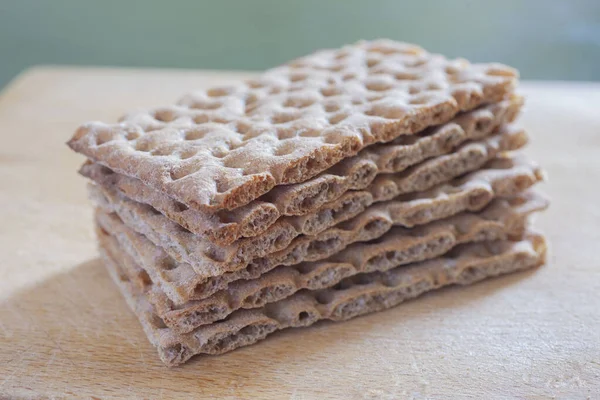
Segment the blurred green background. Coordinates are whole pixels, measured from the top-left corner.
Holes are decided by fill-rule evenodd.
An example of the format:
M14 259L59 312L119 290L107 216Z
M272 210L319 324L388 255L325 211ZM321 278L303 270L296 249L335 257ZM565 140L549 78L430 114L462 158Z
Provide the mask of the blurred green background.
M417 43L430 50L453 56L463 56L475 61L501 61L519 68L526 79L600 80L600 0L410 0L305 0L301 1L269 0L97 0L0 0L0 88L27 66L42 64L58 64L169 67L221 69L263 69L323 47L334 47L363 38L387 37Z

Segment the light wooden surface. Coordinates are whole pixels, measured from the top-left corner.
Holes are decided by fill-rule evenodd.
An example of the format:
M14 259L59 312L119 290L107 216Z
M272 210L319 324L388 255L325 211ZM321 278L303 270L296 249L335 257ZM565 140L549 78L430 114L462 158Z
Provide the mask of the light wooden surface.
M549 211L538 218L537 225L547 233L552 246L549 265L537 271L510 276L464 288L454 288L426 296L389 311L338 324L326 323L307 329L278 333L262 343L218 357L200 357L181 368L167 369L162 364L97 259L92 231L91 210L85 197L84 182L75 172L83 158L71 153L64 144L79 123L89 120L114 120L123 112L133 108L168 104L190 88L226 82L243 74L95 69L34 68L23 75L0 96L0 265L0 397L189 398L417 398L600 398L600 100L600 84L535 83L522 84L529 104L522 121L533 137L528 153L546 167L551 179L543 188L554 200Z

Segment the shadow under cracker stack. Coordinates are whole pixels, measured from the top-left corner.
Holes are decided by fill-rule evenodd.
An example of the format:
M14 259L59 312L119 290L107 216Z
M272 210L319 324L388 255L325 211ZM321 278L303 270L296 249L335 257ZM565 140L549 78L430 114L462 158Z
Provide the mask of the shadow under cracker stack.
M487 278L544 264L546 248L545 239L530 226L531 214L546 209L549 201L532 187L545 178L542 170L519 151L528 143L528 135L515 123L524 101L515 91L519 75L514 69L497 63L474 64L462 59L450 60L412 45L386 40L375 40L318 52L264 72L252 81L198 91L184 97L175 105L125 115L118 123L91 122L80 127L67 145L88 158L79 172L90 180L89 191L94 205L99 248L107 268L165 365L177 366L196 354L219 354L256 342L281 329L307 326L324 319L341 320L389 308L423 293L452 284L466 285Z

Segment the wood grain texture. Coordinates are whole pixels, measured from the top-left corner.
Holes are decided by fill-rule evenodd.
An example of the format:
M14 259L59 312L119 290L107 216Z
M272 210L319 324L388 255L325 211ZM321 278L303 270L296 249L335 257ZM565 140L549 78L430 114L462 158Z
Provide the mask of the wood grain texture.
M561 398L598 398L600 393L600 258L597 251L600 235L600 84L526 83L521 87L528 99L523 124L533 137L528 153L548 170L550 181L543 187L553 200L550 210L538 218L537 225L547 233L552 246L548 265L540 270L509 276L468 287L440 291L385 312L338 324L325 323L306 329L278 333L262 343L216 357L198 357L182 368L165 369L97 258L92 230L92 212L85 195L84 181L74 172L83 160L63 145L80 122L90 120L115 120L124 110L171 103L189 88L222 83L248 74L139 70L36 68L24 74L0 96L0 250L4 256L0 268L0 398L90 397L103 398L357 398Z

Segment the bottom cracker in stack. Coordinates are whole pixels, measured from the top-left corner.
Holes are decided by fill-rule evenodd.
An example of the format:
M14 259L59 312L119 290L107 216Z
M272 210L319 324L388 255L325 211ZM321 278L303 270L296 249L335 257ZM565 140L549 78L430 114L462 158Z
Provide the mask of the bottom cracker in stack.
M526 229L528 215L547 207L547 200L529 190L506 199L495 199L479 213L466 212L412 229L394 228L378 239L353 245L327 260L291 266L281 266L253 280L240 280L202 301L192 301L176 307L170 302L158 283L153 281L147 272L152 266L138 262L99 222L98 233L103 257L111 274L140 320L149 339L158 348L161 359L169 366L181 364L195 354L218 354L261 340L271 332L289 327L307 326L321 319L340 320L387 308L427 291L453 284L468 284L488 277L536 266L543 262L545 250L544 238ZM243 303L239 295L255 292L265 293L265 289L282 286L282 282L292 289L257 302Z
M532 231L525 231L519 238L464 245L441 257L382 272L377 272L355 275L345 279L332 288L313 291L301 291L285 299L257 309L238 310L225 320L202 326L187 334L178 334L168 328L156 314L144 295L131 281L139 278L141 271L128 269L117 261L120 255L101 248L102 256L112 278L119 287L131 308L135 312L152 344L157 347L161 360L168 366L177 366L196 354L219 354L257 342L273 332L290 327L304 327L324 319L339 321L388 308L426 292L453 284L466 285L490 277L535 267L544 263L546 247L544 237Z

